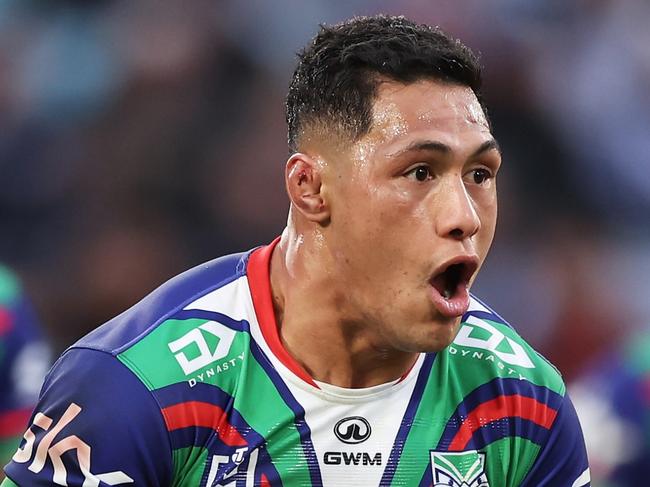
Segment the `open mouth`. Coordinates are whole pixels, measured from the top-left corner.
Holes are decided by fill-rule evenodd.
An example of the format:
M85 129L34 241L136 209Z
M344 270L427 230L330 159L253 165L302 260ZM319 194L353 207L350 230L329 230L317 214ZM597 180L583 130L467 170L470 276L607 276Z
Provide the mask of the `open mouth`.
M451 317L458 316L464 314L469 306L469 293L468 289L472 278L478 267L478 260L474 258L462 256L442 265L429 281L433 289L432 298L435 305L442 314Z
M456 263L449 266L434 276L431 281L432 286L446 299L451 299L463 288L467 288L475 267L468 263Z

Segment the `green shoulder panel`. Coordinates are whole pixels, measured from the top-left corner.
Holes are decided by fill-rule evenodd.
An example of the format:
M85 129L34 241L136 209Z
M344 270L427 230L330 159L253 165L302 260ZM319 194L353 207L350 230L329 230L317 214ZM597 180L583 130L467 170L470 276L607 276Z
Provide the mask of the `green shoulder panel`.
M295 413L287 404L270 377L251 352L251 337L247 329L236 330L221 323L201 318L170 319L160 324L145 337L118 355L118 359L137 375L155 397L157 389L176 385L180 393L179 400L183 402L204 401L206 396L195 397L194 391L200 389L196 384L204 384L215 388L215 398L227 396L231 398L227 407L236 410L250 427L265 439L265 448L285 485L308 485L310 476L306 458L302 450L300 434L295 425ZM194 485L194 480L202 475L207 461L206 445L196 445L190 448L177 448L173 453L176 485Z
M494 378L515 378L528 381L538 386L546 387L557 394L564 395L566 389L560 373L555 367L529 345L513 328L498 321L470 316L462 324L454 341L444 352L449 358L452 373L461 375L468 392Z
M187 383L189 388L200 382L218 384L223 389L228 390L233 388L244 358L241 353L248 347L248 334L231 329L217 322L197 318L179 320L170 318L159 325L145 337L118 355L118 359L131 369L150 390L154 390L177 383Z

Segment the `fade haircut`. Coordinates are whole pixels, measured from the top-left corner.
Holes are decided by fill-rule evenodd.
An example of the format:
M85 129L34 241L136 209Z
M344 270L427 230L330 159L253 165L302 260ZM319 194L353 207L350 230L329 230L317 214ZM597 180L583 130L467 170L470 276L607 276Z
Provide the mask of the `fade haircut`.
M371 17L359 17L331 26L321 25L319 32L310 44L298 53L299 61L292 78L286 102L286 118L288 126L288 142L290 151L297 151L304 132L317 128L354 142L370 131L372 124L372 111L379 83L385 79L408 84L423 79L429 79L470 87L488 116L480 94L481 70L476 55L458 40L452 38L438 28L416 23L403 17L379 15Z

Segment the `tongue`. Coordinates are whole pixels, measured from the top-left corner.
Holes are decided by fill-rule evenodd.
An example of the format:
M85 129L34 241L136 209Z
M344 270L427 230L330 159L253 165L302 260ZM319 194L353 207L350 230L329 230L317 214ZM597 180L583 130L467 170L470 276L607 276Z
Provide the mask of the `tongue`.
M446 299L451 299L457 290L458 279L452 271L447 271L436 276L433 280L431 284L438 292L442 296Z

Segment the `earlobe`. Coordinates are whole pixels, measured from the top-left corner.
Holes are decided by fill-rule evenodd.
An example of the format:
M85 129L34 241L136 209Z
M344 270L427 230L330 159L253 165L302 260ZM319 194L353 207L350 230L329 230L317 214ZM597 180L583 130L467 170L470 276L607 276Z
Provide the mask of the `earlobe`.
M294 207L306 218L310 221L317 223L324 224L329 220L329 207L324 197L322 175L322 166L311 157L303 153L295 153L288 159L285 169L285 181L289 197Z

